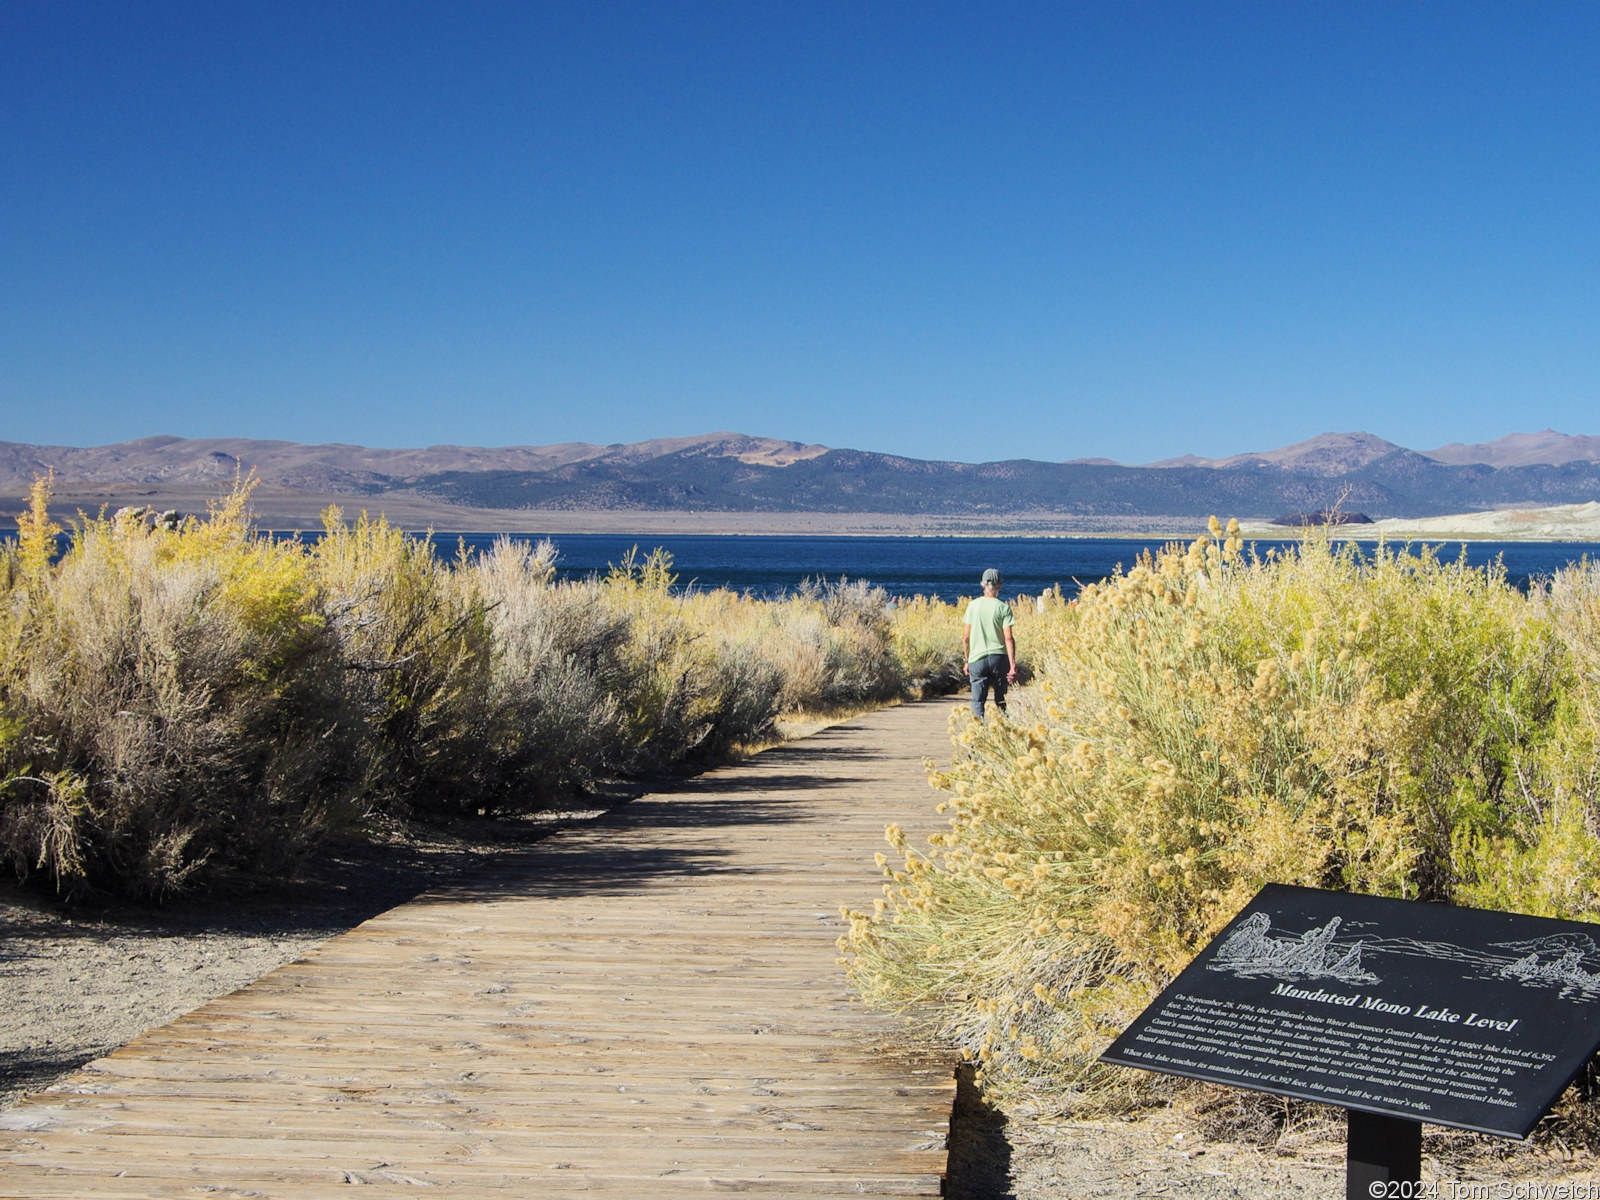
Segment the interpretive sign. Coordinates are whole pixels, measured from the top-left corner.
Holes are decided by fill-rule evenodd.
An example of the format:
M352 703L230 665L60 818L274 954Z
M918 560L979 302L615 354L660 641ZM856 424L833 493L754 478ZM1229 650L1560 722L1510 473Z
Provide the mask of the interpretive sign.
M1525 1137L1600 1045L1600 925L1268 884L1101 1056L1108 1062L1328 1103L1350 1109L1519 1138Z

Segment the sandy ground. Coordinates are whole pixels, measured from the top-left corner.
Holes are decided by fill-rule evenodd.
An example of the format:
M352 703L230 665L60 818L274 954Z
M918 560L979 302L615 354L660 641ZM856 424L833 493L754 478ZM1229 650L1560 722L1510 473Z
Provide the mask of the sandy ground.
M1390 518L1363 525L1340 527L1340 535L1362 540L1384 539L1388 541L1422 540L1557 541L1600 541L1600 501L1538 508L1508 509L1425 518ZM1242 529L1247 537L1293 537L1294 531L1260 521L1242 521Z
M1032 510L1002 515L924 515L863 512L758 512L573 509L490 509L448 504L426 495L400 490L373 495L306 491L262 484L252 495L250 508L260 529L321 531L323 510L337 506L349 520L365 510L415 534L425 531L556 535L618 533L643 537L676 535L949 536L1194 537L1205 528L1204 518L1167 516L1107 517ZM51 516L65 526L81 512L91 515L129 505L203 515L219 493L214 486L119 484L93 488L62 483L51 500ZM15 515L26 507L25 498L19 494L0 497L0 531L15 529Z
M68 910L7 880L0 890L0 1109L142 1033L248 983L324 941L496 852L486 839L394 831L383 844L350 846L324 860L304 879L152 910L123 907ZM1343 1149L1337 1125L1301 1128L1266 1148L1205 1139L1185 1113L1164 1110L1136 1121L1064 1122L993 1111L964 1080L952 1125L949 1195L957 1200L1050 1200L1171 1194L1195 1197L1334 1197L1343 1191ZM1559 1147L1521 1150L1508 1159L1495 1158L1475 1139L1434 1135L1428 1140L1425 1174L1446 1200L1524 1192L1451 1190L1450 1181L1502 1186L1600 1180L1600 1165L1593 1156L1564 1154ZM594 815L574 812L555 819L560 825Z
M680 535L927 536L1195 538L1205 530L1205 519L1191 516L1103 517L1046 512L975 516L862 513L679 512L642 510L521 510L473 508L446 504L426 496L400 491L374 496L309 492L263 485L252 496L252 510L261 529L321 531L323 509L338 506L349 519L366 509L413 533L427 530L550 535L620 533L643 537ZM1392 518L1341 529L1342 534L1360 539L1600 541L1600 502L1533 508L1515 508L1423 518ZM52 516L66 525L81 512L90 514L131 504L203 514L217 493L209 487L118 485L99 489L63 487L52 501ZM1298 532L1263 517L1240 517L1246 538L1292 539ZM0 531L15 530L15 514L25 506L22 496L0 496Z

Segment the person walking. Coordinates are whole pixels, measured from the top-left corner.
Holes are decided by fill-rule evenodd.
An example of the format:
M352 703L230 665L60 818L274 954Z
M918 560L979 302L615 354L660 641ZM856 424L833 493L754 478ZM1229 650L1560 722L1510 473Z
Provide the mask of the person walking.
M1017 678L1017 661L1013 630L1014 618L1010 606L998 598L1003 576L996 568L987 568L982 575L983 596L969 602L963 617L963 649L966 659L965 669L970 679L972 712L979 719L984 719L986 702L992 688L994 702L1001 712L1006 712L1006 689Z

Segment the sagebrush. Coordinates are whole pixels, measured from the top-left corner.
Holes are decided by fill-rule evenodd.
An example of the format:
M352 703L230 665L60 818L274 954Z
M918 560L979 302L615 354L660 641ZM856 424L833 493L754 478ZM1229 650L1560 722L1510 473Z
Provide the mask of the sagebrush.
M948 684L959 647L958 615L949 604L891 605L884 591L856 581L813 585L784 600L678 589L666 554L629 554L602 579L558 581L554 547L500 540L487 555L440 558L430 539L411 537L382 519L328 512L321 539L279 542L252 530L245 480L208 515L169 527L128 514L81 519L58 562L47 480L39 480L0 569L0 857L21 876L42 876L64 892L101 889L156 899L229 871L277 871L374 811L424 818L525 813L605 778L697 767L772 737L780 713L864 706Z

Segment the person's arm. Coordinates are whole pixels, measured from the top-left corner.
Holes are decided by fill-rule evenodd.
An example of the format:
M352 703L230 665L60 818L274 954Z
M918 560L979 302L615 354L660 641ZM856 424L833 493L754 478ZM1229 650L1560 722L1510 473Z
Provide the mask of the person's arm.
M1017 675L1017 657L1012 625L1005 625L1002 631L1009 662L1009 668L1007 678L1008 682L1015 682Z
M962 647L963 669L964 673L970 675L970 666L968 661L970 646L971 627L970 623L964 623L963 628Z

